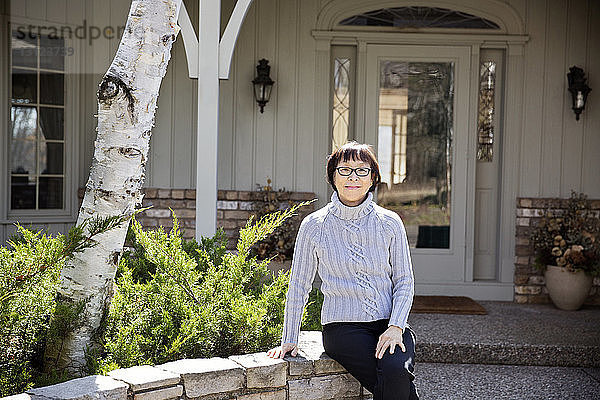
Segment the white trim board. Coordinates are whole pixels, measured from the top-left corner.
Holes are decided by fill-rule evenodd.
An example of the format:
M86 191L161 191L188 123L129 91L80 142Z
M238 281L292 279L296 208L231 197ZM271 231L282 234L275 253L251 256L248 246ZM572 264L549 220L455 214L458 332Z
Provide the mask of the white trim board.
M332 44L345 44L356 43L360 40L369 43L385 44L389 43L394 44L421 44L425 43L433 45L463 45L480 44L484 47L488 43L501 44L525 44L529 39L528 35L486 34L458 33L412 33L390 32L354 31L332 31L314 30L310 32L315 39L330 40Z

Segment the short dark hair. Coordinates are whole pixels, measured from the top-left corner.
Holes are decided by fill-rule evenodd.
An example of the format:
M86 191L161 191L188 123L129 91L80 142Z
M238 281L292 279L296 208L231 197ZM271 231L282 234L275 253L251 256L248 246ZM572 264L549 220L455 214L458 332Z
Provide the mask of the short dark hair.
M333 190L337 192L334 182L334 175L339 162L343 160L345 162L352 160L368 162L371 169L371 177L373 182L368 191L373 192L381 180L379 165L371 146L367 144L360 144L354 140L345 144L333 152L328 156L326 166L328 183L332 186Z

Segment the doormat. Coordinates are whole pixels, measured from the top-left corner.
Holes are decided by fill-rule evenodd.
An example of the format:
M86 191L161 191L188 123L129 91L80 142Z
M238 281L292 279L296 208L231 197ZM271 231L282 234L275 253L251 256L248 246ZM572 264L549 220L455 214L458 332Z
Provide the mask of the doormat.
M416 296L415 295L411 312L414 313L430 313L451 314L474 315L483 315L487 314L485 308L471 298L462 296Z

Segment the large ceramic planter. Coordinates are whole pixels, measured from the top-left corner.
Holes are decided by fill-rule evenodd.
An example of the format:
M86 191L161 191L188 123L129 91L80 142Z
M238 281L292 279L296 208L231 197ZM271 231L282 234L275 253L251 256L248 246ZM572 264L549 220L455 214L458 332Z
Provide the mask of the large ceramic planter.
M576 310L580 308L588 296L593 283L593 278L585 273L581 269L574 273L563 267L553 266L548 265L546 269L545 276L546 287L550 297L553 302L559 309L568 310Z

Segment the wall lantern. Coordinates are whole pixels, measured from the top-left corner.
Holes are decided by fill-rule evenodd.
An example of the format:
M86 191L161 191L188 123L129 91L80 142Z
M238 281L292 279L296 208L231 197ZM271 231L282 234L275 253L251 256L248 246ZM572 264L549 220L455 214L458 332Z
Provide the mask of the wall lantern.
M576 120L579 120L580 113L584 110L588 94L592 90L587 85L584 71L580 68L573 66L567 75L568 79L569 90L572 96L572 108L576 115Z
M257 75L252 82L254 87L254 97L260 108L260 112L263 113L265 105L266 105L270 98L273 84L276 83L269 77L270 71L270 67L268 64L268 60L264 59L261 59L256 67Z

